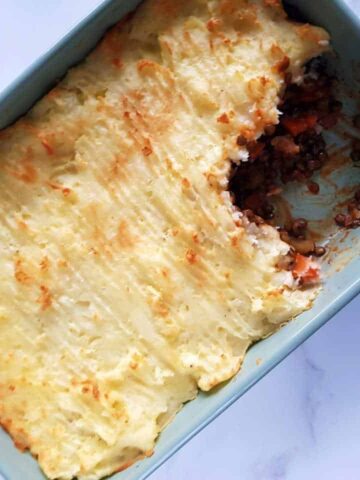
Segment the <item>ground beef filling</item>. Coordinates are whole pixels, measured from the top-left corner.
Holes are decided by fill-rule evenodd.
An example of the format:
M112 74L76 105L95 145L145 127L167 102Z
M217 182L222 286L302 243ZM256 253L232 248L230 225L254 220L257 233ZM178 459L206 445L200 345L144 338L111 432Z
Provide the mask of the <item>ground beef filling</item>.
M286 79L287 86L279 108L282 114L278 125L267 127L264 134L256 141L248 142L241 135L237 140L238 145L248 147L249 159L239 165L233 164L229 184L229 188L234 204L238 206L249 221L259 224L266 222L278 228L281 238L292 247L293 263L296 254L308 256L313 255L320 257L326 253L326 249L322 246L317 245L311 237L306 219L302 218L288 220L282 225L277 224L276 211L273 198L281 196L284 185L290 182L298 182L305 183L310 193L316 196L320 190L320 185L311 179L314 173L320 170L328 159L325 141L321 132L335 126L340 116L342 105L334 96L334 79L326 73L326 67L321 59L317 59L309 64L302 85L292 84L289 75ZM360 226L360 189L349 203L347 214L336 214L335 221L338 226L346 228L354 228ZM358 154L360 150L353 149L352 157Z

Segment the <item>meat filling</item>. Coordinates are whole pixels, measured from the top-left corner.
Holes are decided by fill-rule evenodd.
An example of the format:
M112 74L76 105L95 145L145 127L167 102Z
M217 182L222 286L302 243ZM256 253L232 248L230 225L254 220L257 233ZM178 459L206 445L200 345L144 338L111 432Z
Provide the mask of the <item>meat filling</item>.
M249 221L259 224L266 222L278 228L281 238L292 247L292 265L299 262L297 255L322 257L326 252L325 247L316 244L309 231L307 220L303 218L291 219L280 225L277 218L274 198L281 196L284 185L294 181L306 184L309 192L315 196L320 192L320 186L312 178L315 172L320 171L329 158L322 132L335 127L342 109L342 104L334 96L334 78L327 74L325 61L321 58L316 58L307 67L303 82L299 84L292 83L289 75L285 76L287 85L279 108L282 113L279 124L267 127L264 134L257 141L247 142L240 136L237 141L239 146L246 145L249 153L248 161L233 165L230 177L229 186L233 201L242 211ZM347 214L336 214L335 221L339 227L354 228L360 225L360 189L349 203Z

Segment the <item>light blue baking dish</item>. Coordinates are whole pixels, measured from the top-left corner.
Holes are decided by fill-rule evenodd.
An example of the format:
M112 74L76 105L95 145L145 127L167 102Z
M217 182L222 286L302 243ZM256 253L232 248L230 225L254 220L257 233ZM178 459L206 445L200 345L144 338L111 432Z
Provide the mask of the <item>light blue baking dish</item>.
M346 235L337 231L329 222L318 220L333 217L333 207L344 198L346 187L360 183L360 169L348 163L320 181L322 194L316 197L307 194L302 186L297 187L290 192L288 198L291 203L298 205L296 214L313 219L313 228L326 233L331 252L324 264L324 288L311 310L302 314L271 337L256 344L249 351L241 372L231 381L212 394L200 394L196 400L186 405L173 422L161 435L153 456L114 476L112 480L143 480L192 437L242 395L276 365L326 322L360 291L360 231L355 230ZM0 95L0 127L6 126L22 114L63 75L70 66L81 60L100 38L106 29L137 5L140 0L106 0L53 48L41 58L6 90ZM331 63L343 85L360 93L360 22L340 0L291 0L292 4L298 7L307 19L326 28L331 34L336 55L331 57ZM8 480L40 480L44 478L35 460L28 454L22 454L16 450L8 436L0 431L0 473ZM344 141L343 137L331 134L328 140L342 146ZM348 111L354 110L355 101L344 97L344 102ZM349 153L342 148L343 156ZM263 361L258 365L259 358Z

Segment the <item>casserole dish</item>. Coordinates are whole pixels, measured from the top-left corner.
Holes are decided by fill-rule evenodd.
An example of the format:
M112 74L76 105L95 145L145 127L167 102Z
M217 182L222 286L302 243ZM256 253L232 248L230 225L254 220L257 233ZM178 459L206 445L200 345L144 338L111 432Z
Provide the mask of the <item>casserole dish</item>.
M319 326L356 291L356 282L354 282L353 274L357 267L356 260L351 262L351 252L349 247L356 251L356 235L353 231L344 242L341 234L334 236L332 240L333 247L337 242L341 251L331 258L330 266L326 270L329 276L326 280L326 289L310 314L301 316L296 322L281 332L275 337L263 342L254 348L248 357L245 370L232 382L226 386L215 396L202 396L195 406L191 405L179 416L179 420L164 434L158 448L157 453L150 461L150 465L146 463L123 474L123 478L141 478L149 472L149 467L154 466L191 433L198 428L240 394L282 357ZM83 28L71 38L66 46L62 45L52 53L54 55L33 71L34 89L31 93L30 82L24 83L24 78L19 85L29 102L47 86L48 77L46 70L59 60L59 56L69 51L71 44L74 49L85 30ZM325 180L317 210L302 195L301 190L292 192L293 198L288 199L302 206L298 212L316 220L315 215L319 218L327 218L330 212L327 211L332 199L338 201L338 193L336 196L333 183ZM356 180L356 172L350 165L343 169L336 168L338 187L347 186ZM21 112L18 105L14 104L14 110L10 109L12 95L16 95L16 87L8 95L4 102L4 123L8 122ZM340 59L337 64L341 72L344 68L340 63L346 60L350 66L354 58L342 56L339 46ZM24 465L25 471L19 473L17 478L31 478L31 469ZM10 462L8 468L5 464L5 475L16 478L17 473L12 470ZM261 367L256 368L253 363L254 356L261 357L264 361ZM94 27L94 18L88 22L88 28ZM195 422L186 422L188 414ZM98 17L104 20L104 9ZM352 84L350 72L347 79ZM107 4L105 8L110 8L112 4ZM6 461L11 462L10 454ZM91 37L90 29L87 39ZM80 43L82 49L85 43ZM61 74L60 70L54 73ZM356 39L351 43L356 44ZM340 290L337 285L342 285ZM331 26L325 25L331 30Z

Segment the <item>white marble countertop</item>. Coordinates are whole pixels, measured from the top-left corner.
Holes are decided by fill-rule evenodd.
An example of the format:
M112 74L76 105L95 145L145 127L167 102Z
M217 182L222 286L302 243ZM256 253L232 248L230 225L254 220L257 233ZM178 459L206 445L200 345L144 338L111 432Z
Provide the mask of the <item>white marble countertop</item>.
M216 420L191 441L151 476L151 480L253 480L317 480L322 477L328 480L360 480L360 384L359 380L360 350L360 296L338 314L316 334L298 349ZM59 38L98 4L102 0L67 0L31 2L27 0L0 0L0 56L1 60L0 91ZM360 14L360 0L347 0L350 5Z

